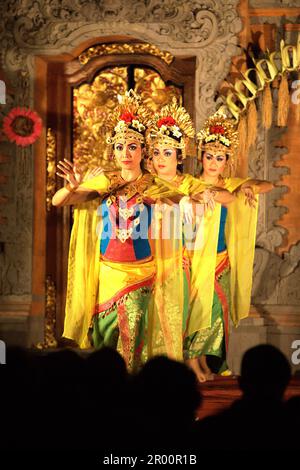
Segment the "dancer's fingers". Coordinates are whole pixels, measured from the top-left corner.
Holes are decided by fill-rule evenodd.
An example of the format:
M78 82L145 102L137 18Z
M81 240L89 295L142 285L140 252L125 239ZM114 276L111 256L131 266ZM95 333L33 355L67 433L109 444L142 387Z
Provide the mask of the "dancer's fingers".
M65 160L63 160L65 164L71 168L73 168L73 166L74 166L72 162L65 158L63 159Z
M65 179L67 179L67 175L56 172L57 175Z
M59 161L57 165L58 166L62 167L69 171L73 171L73 167L71 164L71 166L66 164L65 162L61 161Z

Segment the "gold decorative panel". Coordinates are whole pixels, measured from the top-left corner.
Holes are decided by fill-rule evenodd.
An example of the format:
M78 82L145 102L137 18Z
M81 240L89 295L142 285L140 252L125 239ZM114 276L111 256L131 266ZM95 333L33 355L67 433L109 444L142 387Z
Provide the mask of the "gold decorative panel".
M46 203L47 211L50 211L52 207L52 198L56 190L56 137L51 128L47 128L47 142L46 153L47 169L46 192Z
M106 139L107 135L105 127L105 123L109 114L118 103L118 94L123 95L127 89L127 67L116 67L104 71L97 75L92 84L84 84L74 90L73 97L73 154L74 162L78 164L85 171L94 167L99 166L109 169L113 169L113 163L109 156L109 150L106 144Z
M178 101L182 104L182 90L178 87L173 86L175 85L166 85L165 83L157 72L151 69L147 68L135 68L134 72L135 86L135 91L142 97L144 104L151 108L155 112L159 110L162 106L166 105L171 102L174 95Z
M56 348L58 344L56 338L56 288L51 276L47 276L46 281L46 299L45 318L44 341L40 342L35 345L36 348L41 349Z
M106 170L115 169L114 161L111 157L111 148L106 144L107 132L105 125L109 113L113 111L118 103L118 95L124 95L127 90L132 87L141 96L144 103L155 112L171 101L174 95L182 104L182 90L178 87L165 83L157 72L151 69L132 65L121 67L116 67L104 70L99 73L91 84L84 83L73 91L73 161L80 166L84 173L89 169L100 166Z
M174 56L169 52L160 50L157 46L147 43L116 43L112 44L102 44L95 46L91 47L82 53L79 57L79 61L83 64L88 63L92 58L101 56L105 55L118 54L147 54L152 55L158 57L162 60L169 65L174 60Z

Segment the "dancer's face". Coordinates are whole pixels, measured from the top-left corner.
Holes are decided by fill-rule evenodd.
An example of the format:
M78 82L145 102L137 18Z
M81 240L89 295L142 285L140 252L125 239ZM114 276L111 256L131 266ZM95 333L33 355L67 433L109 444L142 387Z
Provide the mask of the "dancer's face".
M140 165L142 157L142 150L141 143L133 139L129 139L129 140L117 142L115 143L114 152L116 160L121 169L126 170L134 170L141 166Z
M159 177L171 177L176 175L178 161L177 158L177 153L175 148L172 148L161 145L157 145L153 150L153 162L154 168Z
M225 168L227 159L226 158L226 152L219 150L214 150L210 149L209 151L204 151L202 160L203 168L203 176L215 177L219 177L223 172Z

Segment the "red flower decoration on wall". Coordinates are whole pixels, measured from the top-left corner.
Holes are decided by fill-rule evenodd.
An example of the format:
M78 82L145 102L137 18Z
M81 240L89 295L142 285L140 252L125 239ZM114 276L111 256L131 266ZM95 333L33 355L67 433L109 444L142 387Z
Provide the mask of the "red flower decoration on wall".
M132 122L133 120L138 119L130 112L125 112L120 115L120 120L122 120L128 124Z
M35 142L40 135L42 130L42 121L37 113L27 108L21 108L17 107L12 109L7 116L3 119L3 130L6 135L11 142L14 142L18 145L24 147L29 145Z
M210 133L213 134L221 134L223 135L225 131L224 127L219 125L215 125L217 126L211 126L209 130Z
M159 128L163 125L167 126L171 126L176 125L176 121L170 116L168 116L163 118L162 118L158 120L157 125Z

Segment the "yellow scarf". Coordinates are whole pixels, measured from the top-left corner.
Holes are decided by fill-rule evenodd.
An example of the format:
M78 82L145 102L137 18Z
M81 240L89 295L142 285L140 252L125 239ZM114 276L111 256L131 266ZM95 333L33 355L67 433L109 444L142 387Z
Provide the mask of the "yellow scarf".
M98 200L79 205L74 211L74 222L71 236L69 252L68 282L64 330L63 336L75 340L81 348L89 348L88 331L91 323L95 305L98 301L100 264L99 237L101 233L101 221L97 212ZM183 299L181 240L170 239L164 240L161 235L161 228L156 226L153 230L158 232L158 236L151 241L155 262L156 279L154 293L149 311L149 333L147 338L150 356L158 353L162 353L179 360L182 358L182 321ZM148 187L143 188L142 197L156 200L178 196L179 191L171 185L153 176L146 175ZM108 194L111 190L111 180L109 175L103 174L86 182L81 186L98 191L100 195ZM159 214L159 203L156 207L153 219L153 223L157 222L157 211ZM149 267L153 266L153 262L150 262Z
M254 209L245 204L245 198L242 194L238 194L235 201L228 205L228 212L225 230L225 235L231 268L231 318L236 327L241 319L248 316L249 312L251 296L253 265L255 246L257 215L257 205ZM217 203L214 212L208 211L198 224L197 237L198 243L195 249L188 251L191 262L191 275L190 318L188 329L188 334L211 326L212 309L214 290L215 271L217 260L217 248L221 209L221 205ZM224 189L232 192L249 179L231 178L224 178ZM211 186L200 180L199 184L206 188ZM195 184L196 189L200 187Z

